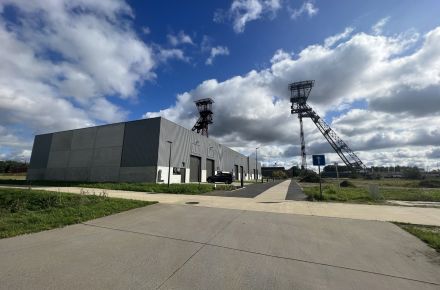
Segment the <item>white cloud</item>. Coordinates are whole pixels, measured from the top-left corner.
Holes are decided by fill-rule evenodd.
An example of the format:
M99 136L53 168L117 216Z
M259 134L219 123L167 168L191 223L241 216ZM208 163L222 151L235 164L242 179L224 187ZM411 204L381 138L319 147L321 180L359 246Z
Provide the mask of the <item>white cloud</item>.
M244 32L246 24L251 21L259 19L266 15L272 18L276 15L277 11L281 8L281 0L234 0L231 5L228 11L219 10L215 13L214 18L214 22L222 22L226 20L232 20L233 28L236 33L240 33Z
M310 17L312 17L318 13L319 9L310 1L305 1L299 9L289 9L291 13L291 17L292 19L296 19L303 15L303 14L307 14Z
M391 17L386 17L381 19L376 23L376 24L372 26L372 30L375 35L381 35L384 27L388 22L390 18Z
M157 56L159 61L163 62L167 62L174 59L180 60L185 62L189 62L189 57L185 56L184 50L175 48L169 49L159 48L158 51Z
M281 49L278 49L275 53L273 57L271 59L271 63L277 63L281 61L287 59L289 59L293 56L289 53L288 53Z
M158 112L147 112L143 117L163 116L189 128L194 124L197 114L193 101L210 95L215 101L214 112L214 123L210 129L211 136L221 142L245 153L251 153L254 145L262 145L262 160L285 159L291 164L298 161L299 127L297 117L290 115L289 93L287 87L290 82L314 78L316 82L309 100L313 108L322 116L339 108L345 110L330 124L335 130L360 156L367 164L395 161L420 164L428 153L440 147L440 132L437 127L440 122L440 102L436 101L440 84L440 26L425 34L421 46L413 47L419 38L418 34L408 32L393 36L371 35L361 32L352 35L350 28L326 43L310 45L295 55L279 50L275 53L270 67L259 71L254 70L244 75L235 76L223 81L212 79L203 82L193 89L178 95L175 105ZM311 121L305 120L306 140L309 152L331 152L331 148ZM357 101L364 101L369 107L359 109L346 107ZM429 109L424 109L416 104L428 104ZM422 150L424 154L419 154L416 150Z
M98 123L119 121L126 118L127 112L111 102L106 96L110 95L123 99L136 97L138 85L155 77L153 69L156 65L152 48L141 41L132 28L131 24L133 13L128 5L121 0L95 1L74 0L70 1L27 1L23 0L11 1L0 1L0 12L7 6L15 7L16 17L10 18L0 13L0 111L0 123L6 128L6 132L0 132L0 152L13 152L12 148L22 148L16 143L25 144L23 150L29 150L31 135L51 131L83 127ZM16 139L11 143L11 134Z
M217 47L212 47L210 51L210 55L207 59L205 63L205 64L210 65L211 65L216 57L222 55L229 55L229 50L227 47L223 46L215 46Z
M172 46L176 46L184 44L187 44L194 45L192 38L183 31L181 31L177 34L168 34L167 37L168 40Z
M324 44L325 48L326 46L327 48L332 46L341 40L345 39L351 35L351 34L354 30L355 29L351 27L347 27L343 32L332 36L325 39Z

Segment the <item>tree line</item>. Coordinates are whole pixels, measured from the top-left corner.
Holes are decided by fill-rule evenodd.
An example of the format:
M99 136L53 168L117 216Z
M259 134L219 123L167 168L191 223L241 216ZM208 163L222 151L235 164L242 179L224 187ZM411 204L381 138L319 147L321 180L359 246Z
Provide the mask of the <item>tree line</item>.
M0 161L0 173L20 173L27 172L28 166L28 164L24 162L9 160L5 160L7 161Z

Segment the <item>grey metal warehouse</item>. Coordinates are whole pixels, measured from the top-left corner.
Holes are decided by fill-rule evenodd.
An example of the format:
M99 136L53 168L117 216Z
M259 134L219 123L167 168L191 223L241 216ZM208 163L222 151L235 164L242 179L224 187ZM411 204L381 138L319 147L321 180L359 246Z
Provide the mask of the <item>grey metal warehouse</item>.
M101 181L124 182L168 182L168 166L170 160L170 183L205 182L207 177L218 171L233 173L235 178L248 180L253 179L261 172L261 165L253 158L245 156L204 136L195 133L162 117L152 118L86 128L39 135L35 136L27 178L29 180Z

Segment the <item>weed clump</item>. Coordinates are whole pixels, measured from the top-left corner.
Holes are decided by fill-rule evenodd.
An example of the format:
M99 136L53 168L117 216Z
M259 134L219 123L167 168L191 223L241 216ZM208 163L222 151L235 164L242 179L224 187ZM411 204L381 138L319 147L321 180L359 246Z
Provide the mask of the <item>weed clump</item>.
M356 185L351 182L347 180L345 180L341 182L340 185L341 187L345 187L356 188Z
M425 179L427 180L422 180L419 182L419 186L421 187L432 188L440 188L440 179Z

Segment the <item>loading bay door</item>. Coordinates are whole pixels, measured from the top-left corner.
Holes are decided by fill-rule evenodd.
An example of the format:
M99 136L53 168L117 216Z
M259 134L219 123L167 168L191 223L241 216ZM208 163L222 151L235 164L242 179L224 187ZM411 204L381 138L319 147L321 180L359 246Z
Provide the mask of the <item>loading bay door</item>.
M190 182L201 182L201 158L196 156L190 155Z
M214 160L210 159L206 159L206 167L207 177L213 176L214 175L214 171L215 167Z
M239 180L239 174L238 165L235 165L234 172L235 170L234 174L235 172L235 179L238 180Z

